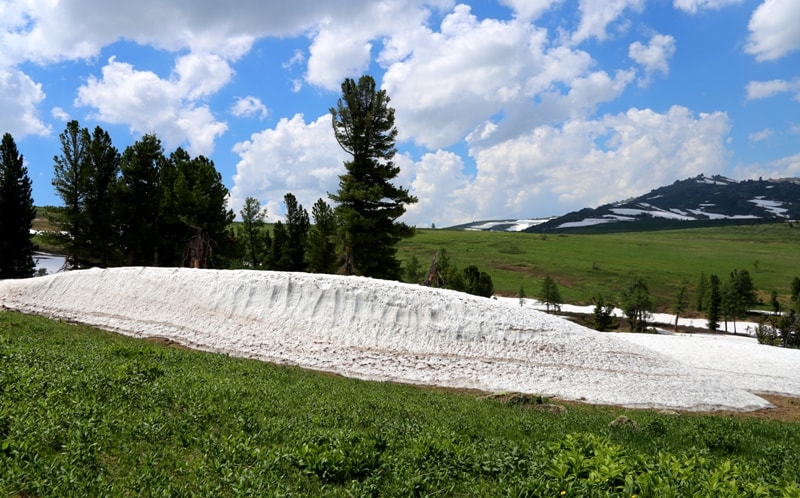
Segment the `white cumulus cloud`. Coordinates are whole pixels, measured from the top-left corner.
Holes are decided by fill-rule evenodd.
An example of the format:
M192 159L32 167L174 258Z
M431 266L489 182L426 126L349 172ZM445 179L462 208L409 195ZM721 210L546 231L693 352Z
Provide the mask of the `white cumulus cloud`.
M230 110L233 115L237 117L254 117L263 118L267 116L268 111L267 107L263 104L259 98L251 96L245 97L237 97L235 102Z
M686 178L702 173L711 174L723 172L729 155L724 143L731 126L727 114L719 113L694 115L686 108L675 106L664 114L647 109L631 109L625 113L604 116L594 120L580 119L570 120L559 126L540 126L525 136L473 152L479 172L462 195L476 204L472 211L465 211L460 221L487 219L509 216L545 216L609 202L642 193L680 178Z
M253 134L249 140L237 144L234 150L240 157L234 178L234 185L231 190L230 206L238 214L247 197L254 197L267 207L271 217L284 215L283 197L287 193L293 193L298 201L309 211L318 198L324 198L328 203L327 193L338 191L338 176L345 173L343 163L350 157L340 147L333 136L331 115L325 115L307 124L302 114L297 114L290 119L282 118L275 127Z
M633 43L629 46L629 56L644 68L646 76L645 81L649 80L650 76L654 73L660 73L666 76L669 72L669 62L676 50L674 37L668 35L654 34L647 45L637 41Z
M512 8L517 18L530 21L537 19L540 15L549 9L554 5L563 2L563 0L500 0L500 3Z
M748 100L755 100L767 98L784 93L796 93L796 99L800 100L800 79L791 82L786 80L778 79L780 80L758 81L749 82L746 89Z
M695 14L703 10L717 10L729 5L742 3L743 0L674 0L673 4L675 8L693 14Z
M35 82L28 76L22 72L12 68L6 69L0 68L0 131L11 133L16 141L28 135L47 135L51 132L49 126L40 119L37 112L37 106L44 100L45 95L40 84Z
M578 28L572 35L572 43L577 44L582 42L591 38L595 38L601 41L605 40L608 36L607 29L612 23L620 21L624 12L628 9L639 12L644 8L644 0L580 0L579 7L581 18Z
M208 155L213 151L215 139L227 129L227 124L216 120L208 106L195 99L214 93L229 78L232 72L224 69L228 66L216 57L190 54L179 59L174 73L170 79L162 79L153 72L136 70L132 65L116 61L113 56L103 68L101 79L93 76L79 89L75 104L94 108L93 118L107 123L128 125L132 132L139 134L156 132L169 149L186 143L192 155ZM198 63L203 59L220 71L212 76Z
M745 50L756 57L758 61L776 60L795 50L800 49L800 3L796 0L764 0L762 4L756 9L751 18L748 26L750 34Z
M595 62L588 53L563 46L552 46L545 30L518 20L478 19L467 5L459 5L443 19L438 31L426 28L396 35L387 42L383 60L388 66L382 82L397 110L397 122L401 140L411 139L431 149L446 147L460 141L468 134L486 140L503 140L514 134L523 133L541 124L592 112L596 105L617 97L633 77L633 71L619 71L612 76L601 70L591 70Z

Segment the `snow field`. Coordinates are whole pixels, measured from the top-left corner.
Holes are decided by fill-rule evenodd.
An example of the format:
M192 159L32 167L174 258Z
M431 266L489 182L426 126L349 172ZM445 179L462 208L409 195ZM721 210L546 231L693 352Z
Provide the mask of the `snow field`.
M596 403L627 406L699 410L729 409L752 410L771 406L752 392L771 392L800 396L800 372L791 366L800 364L800 352L760 346L751 338L715 336L691 337L600 333L509 300L493 300L445 290L365 278L298 273L139 267L83 270L24 280L0 281L0 303L4 308L80 322L136 337L164 337L194 348L325 371L363 379L499 391L517 391Z

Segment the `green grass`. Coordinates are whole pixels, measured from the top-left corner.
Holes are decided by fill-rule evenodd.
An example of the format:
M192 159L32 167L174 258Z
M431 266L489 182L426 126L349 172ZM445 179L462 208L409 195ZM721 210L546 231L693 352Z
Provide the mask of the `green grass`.
M768 302L770 292L775 289L784 303L788 303L791 279L800 274L797 264L800 229L783 224L753 225L627 233L580 235L537 234L418 229L416 237L400 242L398 255L404 261L414 254L426 269L437 249L445 248L458 268L473 264L490 274L498 293L513 296L523 287L530 297L539 295L542 280L549 274L555 279L565 302L588 304L597 293L616 298L632 273L640 274L647 282L658 309L668 311L683 282L687 282L693 290L701 273L716 274L725 279L733 269L746 269L750 273L762 299Z
M354 380L127 338L89 328L10 312L0 312L0 496L616 496L800 496L800 424L687 414L679 416L609 407L571 406L562 415L538 411L529 406L504 404L470 394ZM611 427L610 422L624 413L639 425Z

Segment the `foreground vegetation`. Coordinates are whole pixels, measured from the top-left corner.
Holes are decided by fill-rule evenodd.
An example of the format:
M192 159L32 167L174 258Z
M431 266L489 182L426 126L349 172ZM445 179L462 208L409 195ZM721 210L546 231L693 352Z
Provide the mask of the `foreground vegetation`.
M0 319L0 494L15 496L190 496L800 496L800 424L687 414L680 416L606 407L570 406L564 414L540 410L535 397L508 404L469 393L458 393L354 380L126 338L90 328L2 311ZM634 422L609 425L622 414Z
M618 296L634 273L647 282L657 310L668 311L680 288L687 282L693 292L701 274L718 274L725 278L735 269L748 269L763 302L768 303L773 288L785 305L789 302L791 281L797 274L797 248L800 241L800 227L784 224L763 224L646 232L580 235L546 235L538 234L418 229L415 237L400 242L398 256L405 261L415 255L425 267L436 251L444 248L457 266L478 265L491 275L496 292L510 296L516 296L522 286L529 297L537 297L546 276L551 275L559 286L564 302L590 304L595 295Z

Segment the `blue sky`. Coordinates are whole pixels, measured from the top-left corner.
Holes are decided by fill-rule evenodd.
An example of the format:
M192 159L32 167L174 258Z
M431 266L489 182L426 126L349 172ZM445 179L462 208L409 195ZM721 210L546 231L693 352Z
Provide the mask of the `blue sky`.
M411 224L444 226L474 220L544 217L622 199L699 174L719 174L738 179L800 176L800 2L793 0L496 0L298 0L294 2L159 0L93 2L89 0L0 1L0 132L11 132L27 163L37 205L59 204L51 185L54 155L60 154L58 137L69 119L107 130L120 151L146 133L157 133L168 153L179 146L212 159L231 192L230 207L238 213L246 197L257 197L274 221L284 213L283 195L291 191L306 208L336 189L346 156L334 141L328 109L336 103L342 79L370 73L391 97L399 133L397 164L402 168L397 181L419 198L403 218Z

